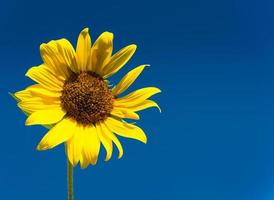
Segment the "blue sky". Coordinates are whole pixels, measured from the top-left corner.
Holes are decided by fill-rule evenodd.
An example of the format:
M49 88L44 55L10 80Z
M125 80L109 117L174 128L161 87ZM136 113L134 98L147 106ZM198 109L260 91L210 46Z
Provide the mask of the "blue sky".
M66 199L66 160L63 146L44 152L36 152L35 147L47 130L38 126L24 127L25 117L7 93L22 89L32 83L24 74L29 67L40 64L39 44L64 37L75 43L79 32L85 27L89 27L93 40L103 31L113 32L115 36L114 45L115 51L130 43L138 44L137 52L132 59L111 81L115 83L129 70L140 64L150 63L151 67L146 69L131 90L146 86L157 86L162 89L162 93L153 97L162 107L162 114L155 109L141 112L141 121L137 123L147 132L148 144L144 145L136 141L121 138L125 153L123 159L117 160L117 150L110 162L103 162L104 150L100 155L99 164L82 171L78 166L75 170L75 199L106 199L193 200L270 200L274 198L274 76L274 2L270 0L255 1L235 0L226 1L208 0L179 1L171 0L167 2L155 1L66 1L25 1L13 0L0 3L0 51L2 75L0 81L1 116L0 175L0 197L5 200L22 199L46 200L51 199Z

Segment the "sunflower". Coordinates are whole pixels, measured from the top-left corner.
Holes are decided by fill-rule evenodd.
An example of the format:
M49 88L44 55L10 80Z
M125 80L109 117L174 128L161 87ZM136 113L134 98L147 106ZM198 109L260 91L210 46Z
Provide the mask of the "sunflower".
M153 87L147 87L132 92L124 96L120 96L137 78L147 65L141 65L130 71L122 78L118 84L112 87L107 79L121 69L133 55L136 49L136 45L127 45L112 56L113 46L113 34L109 32L102 33L92 46L90 36L87 27L81 31L78 38L77 45L75 50L69 41L65 39L54 40L40 45L40 52L43 62L41 65L32 67L27 71L26 75L36 83L14 94L18 101L18 107L28 116L25 123L27 125L42 125L48 127L49 130L37 146L37 150L45 150L53 148L61 143L65 143L67 156L70 163L75 166L80 162L81 168L85 168L90 164L95 165L97 161L101 145L105 148L106 152L105 160L107 161L111 158L113 150L113 144L115 144L119 152L119 159L123 154L123 148L116 135L134 139L147 143L147 138L143 130L134 124L125 121L126 119L139 120L139 115L135 112L152 107L159 107L156 102L148 99L153 95L160 92L160 89Z

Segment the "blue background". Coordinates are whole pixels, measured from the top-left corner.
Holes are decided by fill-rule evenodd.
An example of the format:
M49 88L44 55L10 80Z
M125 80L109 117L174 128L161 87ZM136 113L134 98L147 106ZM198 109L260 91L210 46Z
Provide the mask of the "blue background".
M82 171L78 166L75 170L75 199L164 200L274 200L274 69L274 2L270 0L229 0L225 1L215 0L150 1L144 0L132 1L24 1L1 1L0 16L0 65L1 70L0 87L1 134L0 151L0 199L6 200L21 199L33 200L66 199L66 160L63 146L44 152L36 152L35 147L47 130L38 126L24 127L25 117L20 111L8 93L20 90L32 83L24 74L29 67L40 64L39 45L43 42L64 37L75 43L79 32L85 27L89 27L93 40L103 31L112 31L115 35L115 51L128 44L137 43L138 50L130 62L111 80L115 83L128 71L139 64L150 63L151 67L145 70L131 90L145 86L157 86L162 89L162 93L153 97L161 106L163 112L159 114L155 108L141 112L142 120L138 123L148 134L148 144L144 145L137 141L121 138L125 153L122 159L117 160L117 150L109 163L103 161L105 151L101 151L99 164Z

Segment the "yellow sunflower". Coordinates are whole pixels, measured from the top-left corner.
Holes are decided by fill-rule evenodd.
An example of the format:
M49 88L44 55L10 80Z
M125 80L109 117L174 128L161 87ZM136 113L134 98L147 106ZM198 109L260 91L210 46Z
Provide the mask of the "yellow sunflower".
M101 143L106 151L106 161L111 158L113 150L113 143L117 146L119 153L119 159L123 154L123 148L116 135L134 139L146 143L147 139L145 134L141 128L131 123L126 122L125 119L139 120L139 115L135 112L151 107L159 107L156 102L148 99L153 95L160 92L160 89L153 87L148 87L137 90L122 97L120 96L136 79L147 65L140 65L126 74L116 86L112 87L109 85L107 79L121 69L133 55L136 49L136 45L132 44L123 48L113 55L113 34L109 32L102 33L92 46L90 37L87 27L79 34L76 51L69 41L65 39L53 40L45 44L41 44L40 49L43 64L30 68L25 75L37 83L32 85L21 91L15 93L14 95L18 100L18 105L21 110L27 114L26 125L42 125L50 128L37 147L38 150L45 150L50 149L64 142L66 146L66 153L69 161L74 167L80 161L81 168L85 168L90 164L95 165L97 161Z

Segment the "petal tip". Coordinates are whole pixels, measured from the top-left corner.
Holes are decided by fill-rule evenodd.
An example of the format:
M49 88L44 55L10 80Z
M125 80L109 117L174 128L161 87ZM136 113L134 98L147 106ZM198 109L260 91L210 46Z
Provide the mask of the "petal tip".
M145 144L147 144L147 138L145 134L142 139L141 137L140 140L140 141Z
M8 96L9 95L18 102L21 100L16 96L17 91L16 93L8 92Z
M113 37L113 33L111 32L106 31L106 32L103 33L104 35L109 37Z
M110 32L103 32L100 37L102 40L102 42L107 44L108 43L112 43L113 37L114 39L114 34Z
M110 160L110 158L105 158L104 161L106 162Z
M89 165L80 165L81 169L86 169L88 166Z
M25 126L27 126L34 125L33 121L29 118L31 117L28 117L25 122Z
M141 141L145 144L147 144L147 138L143 141Z
M37 145L36 150L40 151L47 150L47 146L40 143L40 144Z
M30 71L29 69L25 74L26 77L29 77Z
M133 51L136 51L137 47L137 45L136 44L132 44L131 43L130 48L132 48Z
M93 162L90 162L91 165L95 166L97 163L97 161Z
M162 113L162 111L160 107L158 105L157 107L160 113Z
M85 28L80 32L86 34L89 32L89 28L85 27L87 28Z
M47 44L45 43L40 44L40 48L39 46L41 52L42 51L43 51Z
M154 89L156 89L156 93L155 94L163 92L160 90L162 89L156 88Z
M71 160L73 161L69 160L70 164L74 167L78 164L79 161L75 160Z

